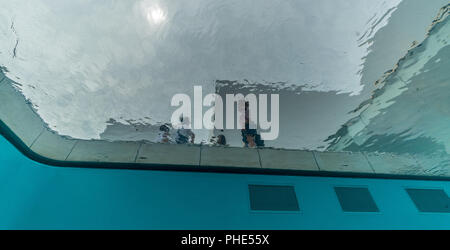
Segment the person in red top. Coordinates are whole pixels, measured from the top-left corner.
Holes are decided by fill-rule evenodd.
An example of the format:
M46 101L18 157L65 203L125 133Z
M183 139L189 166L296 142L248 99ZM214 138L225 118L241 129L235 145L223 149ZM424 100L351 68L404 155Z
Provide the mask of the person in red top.
M258 134L256 129L252 129L250 128L249 107L249 102L245 102L245 128L241 130L242 140L244 144L245 147L255 148L256 147L264 147L264 142L265 141L261 140L261 136Z

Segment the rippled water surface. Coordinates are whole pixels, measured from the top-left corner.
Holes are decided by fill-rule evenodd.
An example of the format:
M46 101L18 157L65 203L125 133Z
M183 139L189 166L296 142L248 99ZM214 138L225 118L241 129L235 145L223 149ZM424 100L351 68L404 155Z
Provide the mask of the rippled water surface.
M84 139L101 138L111 140L154 140L158 124L168 122L174 109L169 103L173 95L179 93L193 94L193 86L200 85L205 93L280 93L280 134L277 140L266 142L266 146L303 149L356 150L408 153L448 154L450 150L450 116L448 58L449 25L445 14L448 10L440 11L441 22L436 28L427 32L441 9L449 0L294 0L251 1L247 0L215 1L203 0L177 1L138 0L131 1L3 0L0 12L0 65L7 76L16 82L16 87L26 96L49 127L61 134ZM407 64L398 68L396 76L374 85L386 72L390 71L415 43L421 45ZM240 133L236 131L224 131L231 146L241 146ZM207 141L212 131L198 130L196 142ZM371 112L363 113L367 106L377 106ZM370 101L375 89L381 89L373 96L381 96Z

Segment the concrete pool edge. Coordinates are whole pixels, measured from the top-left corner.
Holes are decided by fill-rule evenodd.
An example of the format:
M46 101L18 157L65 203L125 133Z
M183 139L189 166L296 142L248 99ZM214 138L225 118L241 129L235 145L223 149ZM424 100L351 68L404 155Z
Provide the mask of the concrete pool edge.
M432 173L432 169L424 167L412 155L402 155L367 153L335 152L318 152L299 150L290 150L266 148L256 149L248 149L225 147L214 147L203 145L187 145L157 144L143 141L117 142L112 142L97 140L78 140L59 135L49 129L44 122L25 99L23 95L13 87L13 81L6 77L0 83L0 133L26 156L34 161L57 167L100 168L114 169L157 170L231 173L315 176L362 178L412 179L425 180L450 180L450 173Z

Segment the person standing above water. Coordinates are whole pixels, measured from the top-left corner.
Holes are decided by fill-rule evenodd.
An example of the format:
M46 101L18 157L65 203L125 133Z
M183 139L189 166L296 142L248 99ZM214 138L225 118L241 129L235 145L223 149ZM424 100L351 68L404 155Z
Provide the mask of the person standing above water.
M228 146L227 144L226 137L222 134L221 134L217 136L213 136L210 141L211 143L211 145L218 146Z
M192 130L188 126L190 122L188 117L180 117L180 121L182 126L181 128L177 130L177 134L176 139L177 144L186 144L191 143L193 144L195 140L195 135Z
M170 133L170 127L166 124L160 126L158 135L156 141L158 143L172 143L175 141L171 138Z
M251 123L249 116L249 102L245 102L245 109L244 113L245 117L245 128L241 130L242 140L244 144L244 147L248 147L252 148L259 147L264 147L265 145L264 140L262 140L260 135L258 134L257 129L254 129L250 128L250 121Z

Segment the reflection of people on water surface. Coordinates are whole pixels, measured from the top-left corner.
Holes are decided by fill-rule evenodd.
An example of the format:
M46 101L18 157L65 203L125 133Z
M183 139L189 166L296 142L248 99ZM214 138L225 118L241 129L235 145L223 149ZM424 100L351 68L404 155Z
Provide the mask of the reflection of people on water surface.
M218 146L228 146L226 138L223 134L219 134L221 135L211 137L210 141L211 145Z
M217 144L220 145L225 146L227 145L226 141L226 137L223 135L219 135L218 137Z
M158 135L157 140L156 138L157 143L172 143L175 141L171 138L170 133L170 127L167 125L165 124L160 126Z
M190 121L188 117L180 117L180 121L182 126L181 128L177 130L177 135L176 140L177 144L186 144L191 143L193 144L195 140L195 135L188 125Z

